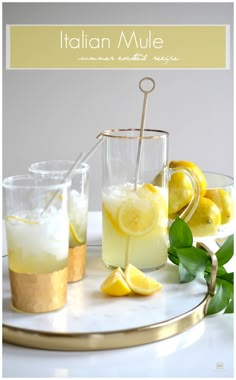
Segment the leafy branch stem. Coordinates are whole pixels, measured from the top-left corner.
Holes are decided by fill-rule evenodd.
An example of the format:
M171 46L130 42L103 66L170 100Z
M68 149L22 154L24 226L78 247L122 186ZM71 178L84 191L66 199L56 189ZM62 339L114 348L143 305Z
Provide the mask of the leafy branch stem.
M232 272L228 273L224 266L232 257L234 253L234 239L233 235L230 235L216 253L211 252L205 244L201 243L197 243L196 246L193 246L193 238L192 233L189 227L181 218L177 217L177 218L170 227L169 236L170 245L168 251L168 256L170 261L179 267L179 278L181 283L184 283L192 281L198 277L204 277L208 285L209 293L212 297L208 305L207 312L208 315L217 313L221 311L225 313L233 313L234 309L234 273Z

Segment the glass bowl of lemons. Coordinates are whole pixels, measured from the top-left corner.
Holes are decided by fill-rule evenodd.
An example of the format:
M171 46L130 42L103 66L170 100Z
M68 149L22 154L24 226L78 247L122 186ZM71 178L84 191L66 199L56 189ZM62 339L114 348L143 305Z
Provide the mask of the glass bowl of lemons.
M171 161L168 167L182 167L191 171L197 180L200 188L200 197L196 208L191 217L187 222L191 230L195 240L203 239L211 237L215 239L223 239L233 233L234 229L234 181L232 177L224 174L209 172L204 172L194 163L186 161ZM172 175L169 184L169 219L170 223L175 219L177 215L181 216L191 200L193 190L191 183L187 180L182 173L177 173Z

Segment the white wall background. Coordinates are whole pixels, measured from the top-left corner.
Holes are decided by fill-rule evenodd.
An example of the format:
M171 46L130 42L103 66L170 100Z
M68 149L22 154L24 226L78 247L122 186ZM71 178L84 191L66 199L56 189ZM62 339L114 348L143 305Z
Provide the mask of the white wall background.
M96 136L100 131L108 128L131 127L140 127L140 122L143 97L137 86L143 76L152 76L157 84L157 90L151 94L149 100L146 127L168 130L170 134L170 144L169 159L183 159L196 162L203 170L213 171L233 175L233 23L233 3L141 3L3 3L3 49L5 49L5 24L230 24L231 32L231 70L66 70L44 70L6 71L4 66L3 73L3 177L26 172L29 164L36 161L55 159L75 159L80 151L88 151L96 141ZM101 155L99 150L90 161L91 168L90 179L90 210L101 210Z

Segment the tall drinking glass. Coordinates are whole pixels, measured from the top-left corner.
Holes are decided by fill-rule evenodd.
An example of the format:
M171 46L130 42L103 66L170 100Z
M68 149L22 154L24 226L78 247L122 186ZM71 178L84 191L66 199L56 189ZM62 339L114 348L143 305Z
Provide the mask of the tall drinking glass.
M68 282L74 282L80 280L84 277L86 268L86 252L87 230L88 199L89 183L89 166L83 162L75 171L71 180L71 189L69 195L69 249L68 272ZM51 161L44 161L31 164L29 168L30 173L35 177L42 176L58 178L62 181L65 176L73 164L73 161L65 160L53 160Z
M102 234L102 257L106 266L111 268L118 267L124 268L129 262L142 270L150 270L161 267L167 260L168 236L168 182L172 173L179 171L185 173L189 178L192 184L192 199L184 215L185 221L191 216L196 208L199 197L199 186L191 173L181 168L168 169L168 133L164 131L145 129L141 138L139 129L120 129L118 130L107 130L99 134L104 138L102 158L103 165L102 190L103 203L102 210L103 219ZM158 186L153 183L158 179Z
M68 274L67 264L68 258L68 193L70 182L60 183L52 178L42 178L37 181L29 175L23 175L5 178L3 182L4 208L7 241L9 270L13 307L18 310L31 313L52 311L63 307L66 301L67 278ZM60 192L61 202L53 202L49 209L45 212L43 212L46 205L56 191Z

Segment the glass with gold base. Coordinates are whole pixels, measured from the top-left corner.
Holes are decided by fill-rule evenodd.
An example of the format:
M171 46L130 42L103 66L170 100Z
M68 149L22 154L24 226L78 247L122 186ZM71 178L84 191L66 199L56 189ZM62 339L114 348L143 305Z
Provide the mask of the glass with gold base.
M68 282L75 282L80 280L85 276L86 266L86 254L87 232L88 199L89 181L89 167L86 163L82 163L74 172L71 179L71 187L69 195L69 249L68 272ZM32 175L36 177L44 176L58 178L62 180L73 165L73 161L65 160L53 160L51 161L44 161L32 164L29 166L29 170ZM61 201L60 196L59 196L57 201Z
M54 178L40 178L37 181L29 175L21 175L5 178L3 182L4 208L8 256L8 261L12 298L12 305L17 310L31 313L46 312L58 309L64 306L66 301L68 268L67 270L68 256L68 240L69 236L68 225L68 194L70 185L70 181L62 183ZM48 210L44 213L44 207L55 191L59 193L62 200L59 202L53 202Z

